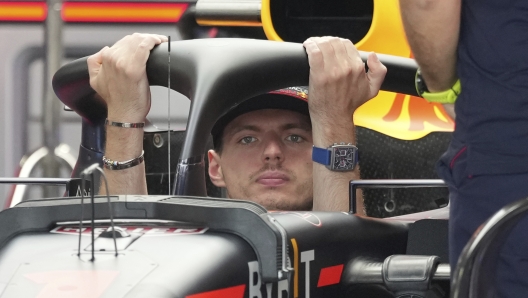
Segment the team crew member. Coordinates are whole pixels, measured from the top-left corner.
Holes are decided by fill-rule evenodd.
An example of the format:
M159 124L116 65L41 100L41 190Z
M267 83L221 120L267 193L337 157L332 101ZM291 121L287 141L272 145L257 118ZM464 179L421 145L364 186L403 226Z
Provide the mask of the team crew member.
M455 103L456 126L450 146L438 164L439 175L449 184L450 198L450 226L449 237L451 266L454 270L461 251L477 228L498 210L507 204L528 196L528 57L528 2L523 0L400 0L402 17L409 42L426 84L422 88L425 98L431 94L438 99L441 94L448 103L458 96ZM528 240L527 234L528 219L524 219L513 231L500 253L497 271L498 297L526 297L528 290Z
M229 196L233 198L255 200L269 209L307 209L331 211L348 211L348 181L359 178L359 166L347 171L333 171L320 163L312 161L312 150L316 150L316 155L337 143L356 144L352 115L357 108L377 94L387 70L374 53L370 54L367 62L369 69L367 73L357 50L349 40L332 37L309 38L304 44L308 56L310 66L308 115L287 109L267 108L253 111L240 115L227 124L223 131L220 151L209 152L210 165L209 172L214 184L227 187ZM88 59L91 86L107 103L109 121L125 123L138 123L143 122L150 108L150 93L145 68L150 51L155 45L168 41L165 36L149 34L134 34L123 38L110 48L106 47ZM105 157L115 161L124 161L134 159L141 155L142 150L143 130L107 126ZM141 164L122 170L105 170L112 193L146 194L145 167Z

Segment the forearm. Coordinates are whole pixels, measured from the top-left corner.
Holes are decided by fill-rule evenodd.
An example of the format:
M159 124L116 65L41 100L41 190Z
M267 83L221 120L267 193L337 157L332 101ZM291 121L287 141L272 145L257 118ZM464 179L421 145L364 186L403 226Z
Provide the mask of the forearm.
M120 161L126 161L137 157L141 155L143 146L143 129L137 128L123 128L107 126L106 137L106 143L105 156L111 160ZM145 164L144 162L136 166L122 170L110 170L105 168L104 171L108 181L108 187L111 194L147 194L145 174ZM106 194L106 188L103 182L100 189L100 194Z
M404 27L408 41L414 56L421 69L424 78L430 92L449 90L457 79L456 70L456 52L459 36L461 0L400 0L400 8Z
M320 211L340 211L347 212L350 210L349 193L349 184L350 180L356 180L360 178L359 170L359 166L356 166L353 171L347 172L337 172L331 171L321 164L313 162L313 167L314 191L313 210ZM342 142L356 144L355 133L355 129L351 120L344 123L325 125L314 123L313 128L314 146L325 148L333 144ZM356 203L358 214L364 215L362 198L360 195Z
M304 43L308 56L310 65L309 108L312 125L313 145L322 148L327 148L335 143L347 143L356 144L355 128L351 118L357 108L377 95L386 73L386 67L382 64L374 53L370 53L367 60L369 71L365 73L365 66L356 48L349 40L332 37L325 37L321 38L310 38ZM351 171L335 172L328 169L324 166L314 163L313 168L313 209L320 211L341 211L346 212L350 210L349 193L349 182L360 178L358 165ZM363 211L362 197L356 204Z

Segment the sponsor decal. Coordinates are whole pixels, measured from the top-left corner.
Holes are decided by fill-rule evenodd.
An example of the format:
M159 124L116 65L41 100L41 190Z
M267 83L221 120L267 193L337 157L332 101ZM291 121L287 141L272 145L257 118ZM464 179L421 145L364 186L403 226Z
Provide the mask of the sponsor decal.
M207 227L193 228L165 227L159 226L120 226L120 228L124 230L130 234L142 234L142 236L169 236L184 235L201 234L205 233L208 229ZM64 234L79 234L79 228L72 226L58 226L49 233ZM99 226L94 229L94 233L96 237L102 232L106 231L110 226ZM91 227L83 227L81 235L91 235Z
M300 86L298 87L290 87L274 91L268 92L271 94L287 95L301 99L306 100L308 99L308 90L306 87Z
M253 261L248 263L249 275L249 282L248 286L249 294L249 298L256 298L289 297L290 289L288 280L283 280L273 284L270 283L262 285L261 280L258 261ZM304 277L305 279L305 293L304 297L309 298L310 296L310 263L315 260L315 251L313 250L305 251L300 253L300 262L304 265L305 273ZM292 244L294 248L294 266L293 297L295 298L299 297L298 283L299 275L299 256L297 244L294 238L292 240ZM272 296L274 292L277 296Z
M238 297L242 298L244 297L245 285L240 285L232 287L216 290L190 295L185 297L188 298L224 298L228 297L233 298L238 298Z
M318 282L317 287L322 287L336 284L340 284L340 280L344 266L342 263L341 265L339 265L323 268L321 269Z
M289 297L289 284L288 280L282 280L277 283L271 283L265 284L265 290L263 291L261 279L259 271L259 266L258 261L248 262L249 276L249 283L248 287L249 293L249 298L272 298L273 290L274 286L276 289L277 297L281 298L284 297Z
M310 298L311 292L311 288L310 275L312 262L315 261L315 250L311 250L299 252L297 243L295 239L291 239L294 256L293 264L295 272L293 278L292 298L299 298L299 278L304 278L304 298ZM274 284L262 284L259 269L258 261L253 261L248 263L249 275L249 282L248 286L249 294L249 298L271 298L274 292L278 298L289 297L290 290L288 281L284 280ZM317 288L339 284L344 267L345 265L341 264L320 269L319 278L317 284ZM303 276L298 276L301 268L305 270Z
M309 250L311 251L307 251L301 252L301 259L300 257L301 263L305 263L305 298L310 298L310 262L311 262L315 260L315 251L313 250Z
M76 192L75 196L80 197L85 196L83 197L88 197L90 196L90 192L85 190L81 190L81 186L78 186Z

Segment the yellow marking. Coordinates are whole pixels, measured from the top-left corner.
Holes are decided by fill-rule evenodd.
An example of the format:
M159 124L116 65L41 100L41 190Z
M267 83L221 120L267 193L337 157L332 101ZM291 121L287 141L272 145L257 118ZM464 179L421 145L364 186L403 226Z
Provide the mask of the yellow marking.
M298 298L299 297L298 290L298 282L299 268L298 247L295 239L293 237L291 240L294 253L294 298Z
M261 3L261 18L263 29L265 33L265 34L269 40L279 41L283 41L281 37L277 34L274 28L271 17L270 4L270 0L262 0Z
M406 39L405 33L401 19L398 0L373 0L373 14L371 26L369 30L363 39L356 43L356 47L360 50L365 51L374 51L377 53L389 54L404 57L410 57L411 51Z
M437 117L443 121L446 122L450 121L446 118L445 112L444 114L440 109L439 106L435 105L434 107L434 111Z

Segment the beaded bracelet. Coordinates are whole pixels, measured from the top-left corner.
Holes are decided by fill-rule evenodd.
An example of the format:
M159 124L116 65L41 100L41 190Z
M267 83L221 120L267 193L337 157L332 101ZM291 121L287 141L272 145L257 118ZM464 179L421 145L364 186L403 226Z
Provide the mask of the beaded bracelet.
M111 120L106 119L105 121L105 125L107 125L124 128L142 128L146 125L145 124L144 122L136 123L126 123L110 121Z
M142 149L142 152L140 156L129 160L120 162L118 161L114 161L109 159L105 156L102 157L103 164L106 169L113 170L121 170L130 168L140 164L144 161L144 152Z

